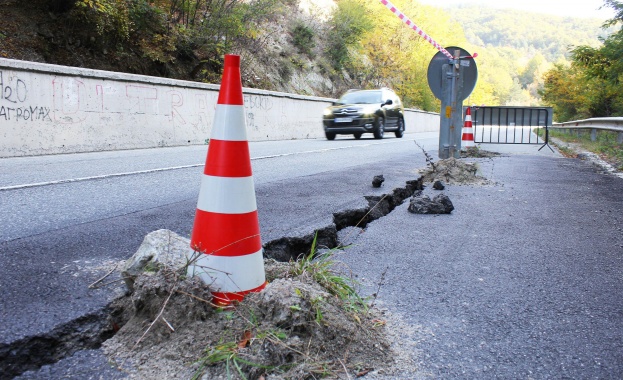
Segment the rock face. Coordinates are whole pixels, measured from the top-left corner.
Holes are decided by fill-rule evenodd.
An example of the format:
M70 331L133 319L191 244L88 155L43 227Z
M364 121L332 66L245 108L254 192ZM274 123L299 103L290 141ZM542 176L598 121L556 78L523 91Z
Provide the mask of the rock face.
M189 239L183 237L169 230L161 229L150 233L145 237L141 245L133 256L127 260L123 266L121 273L129 290L133 290L135 280L142 272L151 270L155 271L162 266L166 266L175 269L180 268L187 264L192 252Z
M447 196L443 194L439 194L431 200L427 195L422 195L416 196L411 199L408 211L415 214L447 214L451 213L454 208L451 201Z

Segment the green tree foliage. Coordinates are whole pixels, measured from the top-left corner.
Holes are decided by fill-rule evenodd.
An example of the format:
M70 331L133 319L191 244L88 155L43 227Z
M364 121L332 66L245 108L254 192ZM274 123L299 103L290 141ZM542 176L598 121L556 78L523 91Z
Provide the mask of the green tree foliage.
M408 106L439 112L439 102L429 89L427 77L428 64L437 50L377 1L361 0L336 0L334 9L324 17L304 16L298 8L298 0L49 0L50 11L70 13L78 25L73 29L90 32L81 41L94 41L100 51L108 51L112 61L131 56L138 62L163 75L218 83L222 67L222 54L236 52L243 55L243 70L249 71L244 84L269 89L288 85L294 74L299 78L312 78L304 71L316 69L316 74L330 77L332 82L322 84L322 95L338 96L346 88L393 87ZM466 104L505 105L538 105L540 94L545 94L549 103L555 102L552 85L543 90L543 75L551 66L549 62L556 57L564 60L566 56L573 57L573 73L564 76L565 64L548 77L551 83L569 78L581 79L593 91L582 98L593 103L589 106L561 107L568 114L615 114L621 102L615 84L621 84L621 38L606 38L602 49L599 45L597 22L481 8L464 8L457 11L422 5L416 0L393 0L394 4L416 24L443 46L458 46L479 54L477 60L479 79ZM564 50L573 40L583 45L569 54ZM303 84L294 89L310 95L317 90ZM606 4L613 7L619 6L620 0L606 0Z
M337 7L329 23L328 44L327 48L325 52L329 58L334 68L340 70L350 63L353 59L350 54L351 49L355 49L359 47L360 40L365 33L372 29L373 22L366 7L364 2L357 0L341 0L337 2Z
M544 87L542 91L542 99L544 103L552 106L554 110L554 115L557 120L564 121L589 117L588 109L586 106L588 100L586 96L586 87L588 84L583 72L573 65L559 63L554 65L554 68L547 72L544 77Z
M55 0L50 3L50 9L58 11L69 11L71 16L80 26L81 31L94 30L98 36L97 40L99 45L118 50L122 53L124 46L133 52L135 45L143 57L154 64L165 67L179 60L195 60L199 63L190 75L196 79L213 80L219 78L223 53L232 51L237 44L247 43L257 36L261 24L273 15L280 6L280 0Z
M572 63L570 67L557 66L546 74L546 82L542 93L544 102L555 107L557 119L563 121L586 117L623 116L623 29L603 40L602 47L593 47L585 45L579 46L571 50ZM612 26L623 21L623 2L615 0L604 0L605 5L614 9L616 13L616 17L607 22L604 26ZM579 94L569 93L567 89L555 87L558 85L576 88ZM581 85L581 88L577 88L576 83Z
M599 46L598 35L607 35L607 31L601 31L601 21L597 19L582 19L518 11L507 9L496 9L479 6L463 6L446 9L449 14L462 25L467 34L468 40L477 46L508 47L513 48L520 52L521 56L533 56L540 52L549 62L554 62L565 57L569 57L568 47L574 45Z
M407 26L379 2L360 0L340 0L333 20L334 30L340 30L338 25L351 25L343 35L351 37L342 39L345 43L331 44L328 52L340 66L348 71L351 82L351 87L370 88L385 86L393 88L402 98L406 106L432 111L439 111L439 103L428 87L427 70L430 60L437 51L432 45ZM452 22L447 14L438 8L423 5L416 1L396 0L392 2L415 23L444 46L456 45L461 46L466 43L462 30L456 23ZM341 39L328 38L336 43Z
M308 26L301 23L298 23L294 28L292 32L293 44L298 48L300 52L307 55L311 54L312 50L315 46L314 37L314 33L312 29Z
M74 4L74 15L86 23L94 25L99 35L111 34L112 37L124 40L128 40L132 27L132 22L129 16L129 9L131 4L124 0L76 0Z

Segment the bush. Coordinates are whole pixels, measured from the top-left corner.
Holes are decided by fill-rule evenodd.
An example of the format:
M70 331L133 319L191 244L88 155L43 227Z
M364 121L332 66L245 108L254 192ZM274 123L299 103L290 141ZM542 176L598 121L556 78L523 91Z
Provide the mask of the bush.
M294 28L292 32L293 41L293 45L298 49L300 53L310 56L313 48L315 47L314 36L313 30L309 27L303 24L298 23Z

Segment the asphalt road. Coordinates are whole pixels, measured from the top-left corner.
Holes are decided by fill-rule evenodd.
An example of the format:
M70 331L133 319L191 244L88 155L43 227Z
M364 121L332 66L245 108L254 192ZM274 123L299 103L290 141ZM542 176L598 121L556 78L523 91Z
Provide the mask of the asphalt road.
M387 216L370 224L354 245L341 256L362 283L364 295L378 292L378 303L394 315L392 321L406 327L401 331L407 343L401 349L411 352L415 365L401 378L516 379L621 379L623 373L623 180L611 175L601 174L590 164L579 160L528 155L514 155L479 161L484 175L497 183L491 186L448 186L444 192L453 202L455 209L451 215L430 216L409 214L406 202ZM426 188L425 193L433 195L436 191Z
M489 186L450 186L445 191L457 209L450 215L434 217L408 214L405 204L369 225L342 257L360 278L365 293L376 293L381 273L387 272L377 300L404 328L410 360L417 365L406 367L403 378L621 378L623 374L622 289L623 244L622 231L623 180L600 173L586 162L561 158L548 150L531 147L501 147L507 154L502 157L479 160L483 175L497 183ZM86 286L103 274L102 264L130 257L146 233L162 227L189 236L206 147L184 148L0 160L0 217L9 223L2 227L0 249L0 327L1 345L44 334L103 307L111 295L111 290L88 290ZM434 136L411 135L402 139L270 142L251 145L263 241L306 234L331 222L332 213L366 205L363 195L381 195L417 176L416 169L426 165L422 153L412 144L414 138L434 153L437 144ZM59 369L48 366L23 378L115 378L119 375L109 371L97 351L85 351L62 361ZM369 183L375 174L384 174L387 180L381 189L373 189ZM40 186L30 184L96 177L100 178Z
M185 236L190 236L207 146L187 147L4 159L0 161L0 219L4 222L0 234L0 324L0 364L3 349L30 345L39 338L53 342L68 334L78 320L94 318L120 289L88 289L88 285L103 275L113 263L126 259L134 253L147 233L164 227ZM364 204L363 194L374 174L363 174L360 168L380 161L412 167L424 164L423 155L413 142L414 138L425 146L436 146L436 135L428 133L381 140L341 138L334 141L312 140L250 143L250 147L264 242L283 237L304 235L331 223L333 211ZM313 187L297 188L295 184L302 178L317 178ZM333 181L323 182L319 176L338 172ZM343 172L348 172L349 182L341 179ZM287 191L296 188L296 195ZM46 350L43 343L40 351Z

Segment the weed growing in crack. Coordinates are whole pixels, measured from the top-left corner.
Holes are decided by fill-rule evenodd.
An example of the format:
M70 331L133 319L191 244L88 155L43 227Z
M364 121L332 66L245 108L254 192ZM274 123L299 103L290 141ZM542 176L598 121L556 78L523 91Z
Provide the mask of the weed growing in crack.
M353 279L346 277L335 271L336 262L331 258L336 250L330 250L322 253L318 253L316 247L316 236L314 239L309 255L303 257L294 263L292 274L295 276L300 276L306 273L310 275L314 280L331 294L342 300L349 311L367 310L367 306L364 299L360 297L355 288L356 284Z
M378 283L377 291L372 295L373 299L370 305L370 308L373 308L376 301L381 288L384 284L384 280L387 272L389 268L389 266L388 265L382 273Z
M414 140L414 142L418 148L420 148L425 156L425 158L428 166L429 165L430 166L433 172L435 172L436 169L435 166L436 165L433 158L418 142Z

